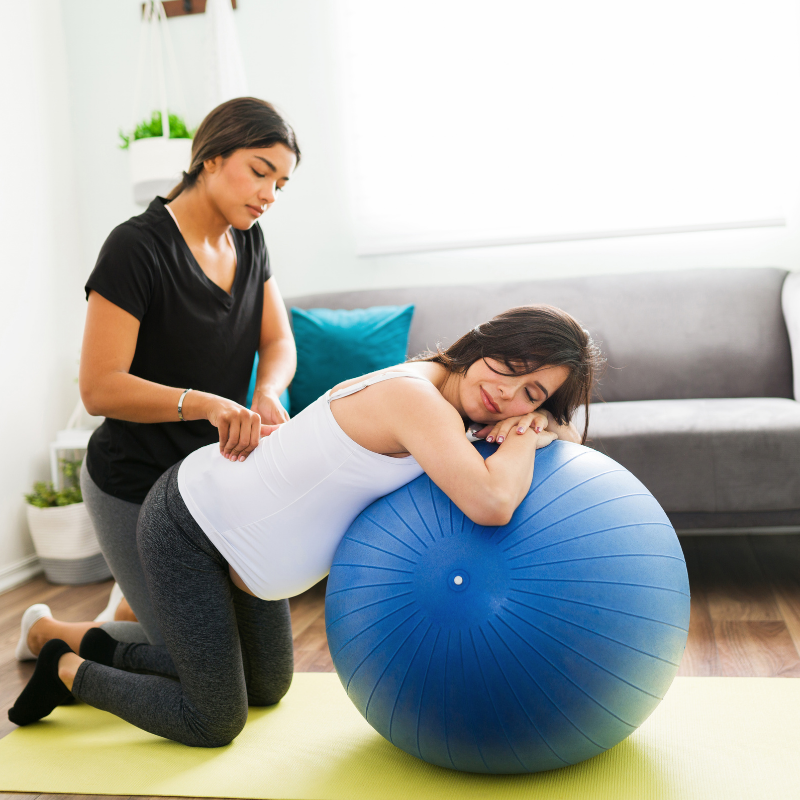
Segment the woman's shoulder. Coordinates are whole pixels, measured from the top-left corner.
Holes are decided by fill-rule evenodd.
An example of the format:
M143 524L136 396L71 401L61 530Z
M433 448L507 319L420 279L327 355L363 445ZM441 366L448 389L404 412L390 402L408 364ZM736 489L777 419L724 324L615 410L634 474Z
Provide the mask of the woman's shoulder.
M154 205L161 201L157 198L143 213L133 216L119 224L110 232L104 244L104 249L117 248L127 250L131 248L142 249L154 254L158 237L163 237L168 230L169 219L163 205L160 210Z
M410 387L412 391L430 392L433 388L438 395L438 372L430 367L440 365L430 365L424 362L412 363L414 362L395 365L370 372L341 382L332 387L330 391L331 395L360 384L375 385L391 382L392 388L396 390L401 387ZM396 378L409 378L412 380L392 380Z

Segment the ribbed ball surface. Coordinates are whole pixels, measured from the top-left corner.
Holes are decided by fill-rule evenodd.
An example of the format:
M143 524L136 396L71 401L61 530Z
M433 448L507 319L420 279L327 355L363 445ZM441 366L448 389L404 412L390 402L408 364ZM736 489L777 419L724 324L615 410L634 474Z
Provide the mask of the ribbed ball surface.
M327 636L336 671L355 706L377 731L401 749L429 762L457 770L494 773L535 772L573 764L603 752L630 735L652 712L674 679L686 642L689 619L689 585L683 553L667 516L646 488L619 464L589 448L558 441L537 453L532 489L507 526L492 528L473 524L425 475L371 505L355 520L338 549L328 582L326 605ZM494 452L494 445L476 444L484 458Z

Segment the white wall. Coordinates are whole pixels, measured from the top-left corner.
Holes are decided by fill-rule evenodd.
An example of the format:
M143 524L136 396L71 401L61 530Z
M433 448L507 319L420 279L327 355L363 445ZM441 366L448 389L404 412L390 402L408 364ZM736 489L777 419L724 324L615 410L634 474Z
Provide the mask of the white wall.
M4 153L0 187L0 238L4 249L0 262L4 299L0 323L0 424L2 428L2 458L0 462L0 590L27 577L37 568L25 520L23 493L31 490L34 480L48 478L48 445L57 430L63 427L77 399L77 371L82 320L80 295L75 292L81 277L75 209L76 191L73 172L65 55L60 4L57 0L4 5L4 27L0 49L0 110L0 152Z
M786 227L476 249L426 254L359 258L355 254L355 232L348 191L348 155L344 140L334 3L317 0L240 0L235 15L252 94L275 102L295 126L304 160L286 191L262 223L277 276L285 296L336 289L545 277L615 271L666 270L697 266L778 266L794 270L800 257L800 169L796 161L786 165L787 215L791 223ZM128 199L126 154L116 149L116 130L131 114L140 1L64 0L78 161L94 165L81 173L79 189L87 269L112 226L138 210ZM202 115L202 73L203 15L173 19L170 24L179 61L186 67L187 101L195 125ZM410 177L425 191L425 164L437 156L424 148L424 121L406 120L398 108L398 124L409 125L408 150ZM491 203L490 187L476 186L476 202Z
M41 0L37 3L6 4L0 59L1 142L5 157L0 193L0 224L7 255L1 261L6 300L0 320L0 371L4 384L0 399L4 452L0 470L0 588L6 575L21 575L32 552L21 497L35 479L47 478L47 445L65 422L77 395L77 360L85 307L82 288L105 237L116 224L141 211L131 200L126 152L118 150L118 128L131 125L141 0ZM777 266L794 270L800 262L800 169L796 160L786 164L787 227L479 249L412 255L360 258L355 255L355 231L348 186L348 154L343 128L334 3L323 0L239 0L235 14L252 94L273 101L295 125L304 161L263 225L276 274L285 296L338 289L440 284L708 266ZM204 15L172 19L170 25L183 76L191 125L197 125L204 112L202 97ZM398 108L398 124L408 124L409 177L425 192L425 165L438 155L425 149L424 121L406 120ZM490 187L476 186L476 202L491 203Z

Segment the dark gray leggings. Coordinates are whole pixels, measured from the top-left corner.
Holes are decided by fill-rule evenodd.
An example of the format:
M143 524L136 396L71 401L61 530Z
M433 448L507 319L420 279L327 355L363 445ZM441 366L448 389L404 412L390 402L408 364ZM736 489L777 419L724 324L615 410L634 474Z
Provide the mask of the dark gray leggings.
M86 661L78 668L72 694L88 704L110 712L147 731L192 746L217 747L231 742L246 723L248 705L265 706L277 703L289 689L293 672L293 653L288 600L263 601L240 590L230 580L227 563L199 527L185 506L177 488L178 464L162 476L152 488L140 511L137 535L139 554L156 620L166 646L122 642L115 651L113 668ZM156 674L140 674L129 670L141 670Z
M91 479L84 459L80 479L83 498L102 551L114 577L139 622L105 622L101 627L115 639L125 642L138 642L163 645L164 641L157 625L137 547L136 535L137 523L141 505L120 499L104 492Z

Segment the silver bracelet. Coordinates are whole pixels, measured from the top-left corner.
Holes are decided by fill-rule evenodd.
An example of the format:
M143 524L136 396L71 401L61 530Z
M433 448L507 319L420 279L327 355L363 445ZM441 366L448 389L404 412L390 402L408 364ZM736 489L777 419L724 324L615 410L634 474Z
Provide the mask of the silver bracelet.
M184 400L186 396L191 390L191 388L187 388L181 395L178 404L178 414L179 420L183 422L186 421L183 416L182 411L182 407Z

